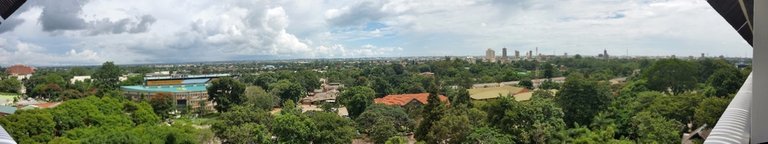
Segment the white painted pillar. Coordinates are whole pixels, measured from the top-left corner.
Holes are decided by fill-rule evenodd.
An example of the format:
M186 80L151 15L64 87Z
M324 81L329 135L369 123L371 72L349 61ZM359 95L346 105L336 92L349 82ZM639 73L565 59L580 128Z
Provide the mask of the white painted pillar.
M754 13L753 17L754 21L753 38L753 88L753 94L751 121L751 138L750 143L763 143L768 142L768 0L754 0Z

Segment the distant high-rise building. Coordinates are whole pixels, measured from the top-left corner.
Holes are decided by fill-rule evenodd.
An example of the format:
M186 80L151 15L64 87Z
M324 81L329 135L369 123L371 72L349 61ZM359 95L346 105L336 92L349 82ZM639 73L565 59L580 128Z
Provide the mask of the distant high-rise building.
M608 58L609 56L606 49L604 49L603 56L604 58Z
M502 48L502 60L506 60L508 58L507 55L507 48Z
M533 55L533 51L529 51L526 56L527 59L532 59Z
M518 50L515 50L515 59L520 59L520 54Z
M705 53L701 53L701 58L705 58Z
M490 48L489 47L486 51L486 57L485 57L487 62L496 62L495 55L495 51Z
M564 53L564 57L567 58L568 57L568 53L566 53L568 52Z

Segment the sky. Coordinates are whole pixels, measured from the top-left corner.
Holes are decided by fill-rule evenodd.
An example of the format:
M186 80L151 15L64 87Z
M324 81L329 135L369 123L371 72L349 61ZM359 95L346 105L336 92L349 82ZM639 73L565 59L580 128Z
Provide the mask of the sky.
M752 48L703 0L406 0L293 0L287 1L235 0L35 0L26 3L0 26L0 66L23 64L42 66L93 65L109 61L119 64L131 64L308 58L396 57L405 56L481 56L489 48L495 49L500 56L501 48L508 48L510 55L514 50L525 51L538 49L541 54L597 55L606 49L610 55L660 55L699 56L702 52L710 56L752 57Z

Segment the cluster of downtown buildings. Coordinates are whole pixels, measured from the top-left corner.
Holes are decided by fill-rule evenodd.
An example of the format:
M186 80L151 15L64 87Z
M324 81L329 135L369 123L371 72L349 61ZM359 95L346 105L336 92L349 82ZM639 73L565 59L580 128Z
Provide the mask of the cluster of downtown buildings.
M514 57L510 57L508 54L508 49L506 48L502 48L502 53L501 57L496 56L496 51L490 48L488 48L485 52L485 56L483 57L483 61L486 62L497 62L506 63L511 61L522 60L541 60L552 57L557 57L554 55L544 55L541 53L539 53L538 47L534 49L536 50L530 50L524 53L524 56L521 56L520 51L516 50L514 52ZM607 52L607 50L604 50L602 54L598 54L597 57L602 58L609 58L609 56ZM568 57L568 53L564 53L561 57Z

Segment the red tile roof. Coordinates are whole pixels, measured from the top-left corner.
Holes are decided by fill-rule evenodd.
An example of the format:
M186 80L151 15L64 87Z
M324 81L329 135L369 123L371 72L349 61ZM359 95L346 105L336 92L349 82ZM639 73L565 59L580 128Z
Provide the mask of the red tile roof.
M422 104L426 104L428 103L428 99L429 93L420 93L416 94L409 94L389 95L385 96L385 97L373 99L375 103L380 103L388 105L396 105L403 106L414 100ZM439 99L443 102L447 102L448 98L447 97L443 95L439 95Z
M23 65L13 65L13 66L6 68L6 72L12 75L24 75L31 74L35 72L35 68L29 66Z

